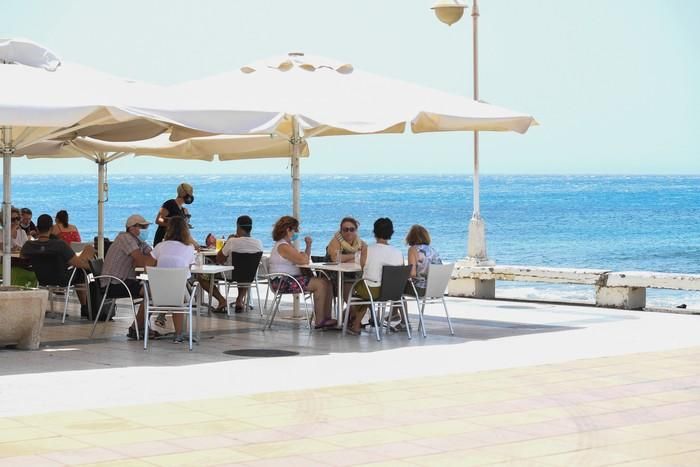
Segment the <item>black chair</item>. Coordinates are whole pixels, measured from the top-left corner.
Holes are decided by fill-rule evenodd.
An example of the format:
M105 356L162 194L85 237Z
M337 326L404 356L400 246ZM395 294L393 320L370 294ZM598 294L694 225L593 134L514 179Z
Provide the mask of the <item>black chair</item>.
M137 316L135 305L135 301L139 303L142 299L139 297L134 298L125 283L120 279L114 276L102 274L104 259L95 259L89 261L91 272L85 276L90 291L89 298L90 307L97 305L97 310L90 335L92 337L94 333L96 326L99 321L108 321L116 312L117 303L115 298L107 298L110 287L120 285L123 287L127 295L123 298L129 298L132 311L135 321ZM100 278L109 278L110 280L107 286L103 289L100 284ZM136 326L136 337L139 338L139 333L138 326ZM105 312L105 318L101 319L103 311ZM105 309L105 304L109 305Z
M384 308L388 306L389 314L389 318L394 307L400 308L403 321L407 323L406 327L408 338L412 337L410 328L408 325L408 319L406 311L406 306L403 296L410 274L411 265L393 266L384 265L382 269L381 284L379 294L376 299L371 298L367 299L351 296L348 301L343 326L343 333L347 332L347 328L351 306L362 305L369 305L372 313L372 319L375 324L375 328L377 340L381 340L380 330L381 324L376 323L383 323ZM361 278L353 283L351 290L355 291L359 284L369 287L365 279ZM380 313L378 317L375 305L380 305ZM389 326L388 319L387 321L387 327Z
M49 291L50 312L54 312L53 302L55 294L62 294L64 297L64 310L62 319L62 323L65 323L69 299L72 292L76 290L74 283L77 274L77 269L72 267L67 268L64 258L57 253L47 252L31 255L29 262L36 276L39 287Z
M255 288L257 297L259 311L262 318L263 314L260 298L257 276L258 269L262 256L262 252L252 253L242 253L232 252L230 256L232 265L234 268L230 276L225 282L225 288L226 292L224 296L227 297L231 287L245 288L248 289L248 302L250 299L250 289ZM227 315L230 316L230 310L227 306Z

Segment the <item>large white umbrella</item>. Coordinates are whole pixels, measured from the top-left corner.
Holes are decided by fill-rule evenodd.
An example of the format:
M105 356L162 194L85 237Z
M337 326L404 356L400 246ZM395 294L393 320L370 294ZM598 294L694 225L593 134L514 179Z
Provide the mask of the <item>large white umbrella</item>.
M536 121L529 115L409 83L356 70L351 64L321 57L313 57L298 53L293 53L286 56L269 58L243 67L237 70L173 87L174 96L180 96L183 108L193 108L198 105L223 115L232 108L264 112L280 112L279 116L258 127L256 131L271 131L288 136L293 143L302 143L301 137L403 132L408 124L414 132L457 131L513 131L524 134ZM170 121L174 123L171 138L177 139L210 133L234 134L237 122L211 118L204 114L193 112L186 115L171 116ZM293 214L299 218L299 158L292 156Z
M21 154L31 158L71 158L82 157L94 161L98 166L98 254L102 258L104 250L104 207L106 191L106 172L108 163L131 154L138 156L151 156L176 159L213 161L215 156L224 161L231 160L254 159L280 157L290 157L294 151L288 139L271 135L225 135L193 138L174 142L169 140L166 134L146 140L129 142L115 142L103 141L87 137L80 137L67 141L59 141L51 140L38 143L21 150ZM301 148L301 156L309 156L308 147L305 142Z
M121 109L117 105L130 103L140 88L138 84L118 79L82 66L63 63L53 52L28 40L0 39L0 125L2 136L0 147L3 158L3 217L5 227L10 225L11 191L11 157L19 149L45 139L85 133L110 133L109 125L114 125L115 135L125 138L125 130L119 125L127 124L126 128L135 129L132 121L138 117ZM10 282L11 254L10 229L3 229L3 276L5 285ZM138 118L146 128L142 126L139 133L153 136L163 131L167 126Z

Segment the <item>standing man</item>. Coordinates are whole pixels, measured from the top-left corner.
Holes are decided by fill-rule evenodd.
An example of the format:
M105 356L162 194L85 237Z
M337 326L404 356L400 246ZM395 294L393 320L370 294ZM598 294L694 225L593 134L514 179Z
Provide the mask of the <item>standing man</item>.
M50 232L53 226L53 218L47 214L43 214L38 217L37 240L25 242L19 256L31 264L36 273L41 274L43 268L49 276L56 272L51 269L55 264L41 260L45 257L56 255L64 261L64 269L59 272L60 283L54 285L67 286L72 272L68 270L69 266L86 270L89 269L89 259L94 257L94 249L90 244L85 247L79 256L62 240L50 238ZM88 311L85 292L81 290L76 290L81 306L81 316L88 318Z
M189 205L194 201L193 188L190 184L182 182L177 188L177 198L165 201L158 212L155 223L158 225L155 235L153 244L154 246L162 241L166 231L168 218L178 216L184 217L189 222L190 215L187 209L182 205Z
M141 296L141 284L136 278L136 267L156 266L156 261L150 254L152 249L146 240L147 236L147 230L150 224L141 215L133 214L126 220L126 230L118 234L112 243L105 258L102 273L104 275L110 275L121 279L126 285L128 292L121 283L108 278L100 278L102 288L110 285L106 298L129 298L129 291L133 300ZM136 322L132 324L128 331L127 337L135 340L137 336L135 326L143 330L144 306L141 302L136 318Z
M260 240L251 237L252 225L252 218L247 215L242 215L237 218L235 235L230 236L223 247L217 254L216 260L218 264L225 264L229 259L231 253L257 253L262 251L262 244ZM248 288L244 287L238 287L238 293L235 304L235 312L240 313L245 311Z
M28 237L32 238L36 238L37 234L37 229L36 225L32 222L32 213L31 209L25 207L21 209L21 219L19 225L22 230L24 230Z

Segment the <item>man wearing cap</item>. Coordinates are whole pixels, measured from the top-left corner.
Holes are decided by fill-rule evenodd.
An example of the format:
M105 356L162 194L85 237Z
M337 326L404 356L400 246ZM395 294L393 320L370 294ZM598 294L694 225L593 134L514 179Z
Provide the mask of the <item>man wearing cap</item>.
M131 295L135 299L141 295L141 284L136 278L135 267L155 266L156 260L150 255L151 249L146 240L149 223L141 215L133 214L126 220L126 230L118 234L112 243L105 258L102 271L102 275L110 275L123 280ZM100 278L102 288L110 284L107 294L107 298L125 298L130 296L122 284L107 278ZM143 302L139 308L135 324L141 329L143 328ZM130 338L136 338L136 331L133 323L127 335Z
M183 205L189 205L194 201L193 188L189 183L181 183L177 188L177 197L166 201L161 207L157 215L155 223L158 225L155 235L153 245L155 246L163 240L167 227L168 218L178 216L184 217L189 221L190 215L188 211Z
M50 238L50 232L53 226L53 218L47 214L43 214L38 217L37 222L38 237L36 241L29 241L24 244L20 253L20 257L26 260L36 269L42 268L42 264L40 264L41 258L46 257L46 255L57 256L63 260L65 266L65 270L61 271L62 279L61 283L56 285L67 285L70 279L72 272L68 270L69 265L78 268L85 269L89 268L88 260L94 257L94 248L90 245L85 246L80 255L76 255L74 251L62 240ZM82 290L76 290L81 306L81 317L88 317L88 311L85 292Z
M237 218L235 235L230 236L222 248L217 254L216 260L218 264L223 264L227 262L232 252L241 253L256 253L262 251L262 244L260 240L251 237L252 226L253 222L251 217L247 215L242 215ZM238 287L238 295L235 304L235 313L244 312L248 288Z

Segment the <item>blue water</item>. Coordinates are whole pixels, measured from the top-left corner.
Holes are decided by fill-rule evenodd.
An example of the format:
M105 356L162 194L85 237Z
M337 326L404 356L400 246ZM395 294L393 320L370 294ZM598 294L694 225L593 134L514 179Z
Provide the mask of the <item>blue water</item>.
M699 176L484 176L481 180L481 212L487 224L488 256L502 264L515 264L700 273L699 207L700 203ZM446 260L456 260L465 257L467 228L472 209L471 178L466 176L406 176L402 175L332 176L309 175L302 179L302 231L314 238L313 254L321 254L342 216L351 215L360 220L362 237L371 238L372 223L376 218L385 216L393 219L396 232L393 242L405 249L403 239L410 225L420 222L430 230L434 244ZM120 231L127 216L136 212L153 220L162 202L175 196L175 187L184 180L195 187L195 201L190 208L195 238L201 242L209 231L221 236L233 231L236 216L245 213L254 217L254 233L269 249L271 226L279 216L291 213L290 179L286 176L228 175L217 176L109 176L109 200L106 204L106 235L112 238ZM97 176L17 176L13 178L13 201L17 207L30 207L35 215L67 209L72 223L77 225L84 238L92 238L97 231L96 194ZM530 298L592 299L592 288L588 287L503 284L504 289L513 289ZM649 304L670 306L680 301L700 304L698 294L650 291Z

